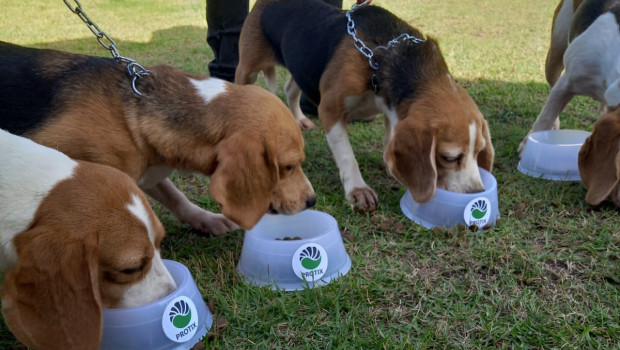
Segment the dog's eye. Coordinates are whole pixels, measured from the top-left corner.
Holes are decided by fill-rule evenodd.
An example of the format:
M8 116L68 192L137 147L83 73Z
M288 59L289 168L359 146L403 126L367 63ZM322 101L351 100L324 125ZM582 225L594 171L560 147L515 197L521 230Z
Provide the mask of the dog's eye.
M447 162L455 162L461 159L462 155L454 156L448 156L442 155L443 160L445 160Z
M144 269L144 265L141 265L141 266L134 268L130 268L121 270L120 272L127 275L131 275L139 272L143 270Z
M286 169L288 172L292 172L295 167L294 165L288 165L287 164Z

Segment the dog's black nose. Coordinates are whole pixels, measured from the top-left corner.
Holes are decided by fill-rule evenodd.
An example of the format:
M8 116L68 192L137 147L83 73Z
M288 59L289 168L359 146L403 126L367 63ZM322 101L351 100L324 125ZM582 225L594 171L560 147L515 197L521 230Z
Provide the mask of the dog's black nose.
M306 205L308 209L309 208L313 207L316 203L316 201L317 201L315 196L312 197L306 201Z
M271 214L278 214L278 211L273 207L273 203L272 205L271 203L268 211Z

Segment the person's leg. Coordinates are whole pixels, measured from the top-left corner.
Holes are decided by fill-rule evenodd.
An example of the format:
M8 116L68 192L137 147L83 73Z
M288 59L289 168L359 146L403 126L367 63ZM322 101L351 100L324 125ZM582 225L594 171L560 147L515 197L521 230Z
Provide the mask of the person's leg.
M211 76L223 79L230 81L234 81L235 70L238 63L238 44L240 32L249 10L249 0L206 0L207 42L213 51L214 55L214 59L207 65Z

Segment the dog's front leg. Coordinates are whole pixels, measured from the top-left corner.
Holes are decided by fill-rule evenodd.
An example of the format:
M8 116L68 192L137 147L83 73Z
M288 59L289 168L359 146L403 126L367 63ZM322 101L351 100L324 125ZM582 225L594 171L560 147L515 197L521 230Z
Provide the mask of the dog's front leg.
M371 211L375 210L378 203L378 197L374 190L367 185L362 177L346 131L346 125L344 121L339 121L332 126L326 134L328 143L338 167L341 180L343 184L347 200L353 203L355 207L359 210Z
M566 74L563 74L551 90L546 102L544 106L528 134L538 131L555 129L559 129L559 115L574 95L569 88L569 79ZM526 136L518 148L519 153L523 152L528 137Z
M216 214L205 210L190 202L185 195L176 188L170 179L167 178L150 188L144 189L144 191L171 211L172 214L180 221L188 224L197 230L215 235L219 235L240 228L236 224L231 221L221 214Z

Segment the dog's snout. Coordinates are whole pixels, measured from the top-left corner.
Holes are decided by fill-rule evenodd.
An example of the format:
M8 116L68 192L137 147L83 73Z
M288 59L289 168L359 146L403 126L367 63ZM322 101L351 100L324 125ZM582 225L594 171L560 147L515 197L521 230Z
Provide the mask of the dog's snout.
M279 213L277 209L274 207L273 203L270 203L270 205L268 211L271 214L277 214Z
M477 183L468 188L466 192L469 193L473 193L482 192L485 190L483 184L481 183Z
M306 208L311 208L315 205L317 201L316 196L313 196L307 200L306 201Z
M163 294L162 297L170 294L176 290L177 288L177 286L175 282L173 280L172 283L168 283L166 286L166 289Z

